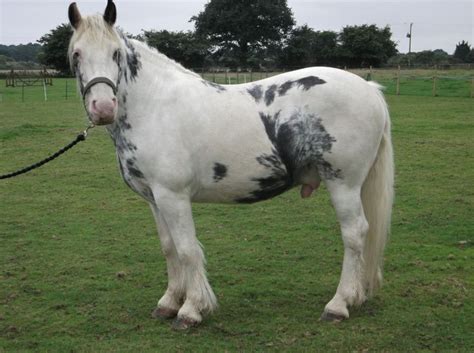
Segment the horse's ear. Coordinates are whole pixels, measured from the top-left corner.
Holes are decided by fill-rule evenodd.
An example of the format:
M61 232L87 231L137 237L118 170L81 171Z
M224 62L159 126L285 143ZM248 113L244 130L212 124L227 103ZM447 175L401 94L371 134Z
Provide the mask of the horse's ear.
M105 10L105 12L103 16L104 20L111 26L113 26L115 23L117 15L116 7L112 0L108 0L107 6Z
M74 29L77 29L81 21L81 15L79 11L75 2L74 2L72 3L71 3L68 10L68 14L70 23Z

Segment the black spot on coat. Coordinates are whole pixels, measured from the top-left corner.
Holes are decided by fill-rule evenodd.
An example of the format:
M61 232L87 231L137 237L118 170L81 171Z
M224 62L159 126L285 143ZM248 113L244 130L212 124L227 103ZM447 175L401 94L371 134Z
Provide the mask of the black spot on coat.
M139 59L139 53L137 53L135 48L125 35L122 33L120 33L126 48L126 64L128 71L128 75L131 81L135 80L142 65ZM124 72L125 79L128 81L127 73Z
M134 177L139 178L144 178L144 174L136 167L134 159L127 159L126 164L127 169L129 174Z
M121 65L122 60L121 58L121 54L120 50L116 50L113 55L113 59L116 64L120 67Z
M261 85L256 85L246 91L254 98L257 103L261 100L263 96L263 92L262 87Z
M137 187L132 184L132 180L129 175L125 172L122 162L120 158L118 158L119 166L121 175L124 181L129 188L147 200L151 202L154 202L154 196L152 191L151 188L143 184L139 187ZM129 172L129 169L126 170Z
M228 168L224 165L220 163L215 163L213 168L214 174L213 178L215 182L219 182L220 181L227 176L227 172Z
M123 130L128 130L132 128L131 124L128 121L128 116L126 112L124 112L124 113L118 116L118 123L122 131Z
M294 83L294 81L288 81L284 83L279 87L278 92L280 96L285 95L287 91L293 87Z
M318 85L326 83L327 82L315 76L309 76L297 80L296 83L299 85L297 86L302 86L304 90L308 90L312 87L316 85Z
M313 87L313 86L323 84L327 82L315 76L308 76L294 81L288 81L284 83L278 88L278 92L279 96L282 96L286 94L288 90L289 90L295 86L301 87L302 89L306 91Z
M322 123L322 119L312 114L296 112L285 122L279 124L280 112L272 117L263 113L259 113L265 128L266 132L276 151L283 162L292 179L300 170L309 166L313 166L317 168L321 178L326 179L342 178L340 169L335 170L323 157L323 153L330 153L333 145L337 140L328 133Z
M278 87L276 84L273 84L266 90L265 95L265 102L267 106L268 106L273 103L273 102L275 98L275 93Z
M138 74L138 72L141 67L141 63L138 59L138 54L136 54L134 48L131 53L127 53L127 62L130 73L130 78L133 82Z
M121 125L119 120L109 128L109 132L112 139L114 143L116 150L119 154L124 154L122 153L128 152L132 154L137 150L137 146L133 143L127 139L123 133L124 128Z
M270 175L266 177L251 179L259 184L259 188L251 192L249 196L237 199L236 202L243 203L252 203L272 198L286 191L292 187L293 182L276 150L272 150L272 154L264 154L258 157L257 156L257 161L262 165L269 169Z

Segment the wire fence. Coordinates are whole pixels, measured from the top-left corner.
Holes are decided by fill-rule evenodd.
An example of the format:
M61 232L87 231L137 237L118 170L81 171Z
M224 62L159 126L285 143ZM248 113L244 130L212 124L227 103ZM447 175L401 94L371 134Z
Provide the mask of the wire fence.
M474 98L474 75L472 70L461 69L457 70L397 69L369 69L348 70L367 80L376 81L385 87L385 94L392 95L431 96L440 97L469 97ZM31 86L21 82L14 87L7 87L6 80L0 87L0 103L23 103L28 102L81 100L75 78L53 78L51 84L40 84ZM244 84L268 78L285 72L285 70L277 71L252 71L208 70L199 69L194 70L205 79L218 84Z

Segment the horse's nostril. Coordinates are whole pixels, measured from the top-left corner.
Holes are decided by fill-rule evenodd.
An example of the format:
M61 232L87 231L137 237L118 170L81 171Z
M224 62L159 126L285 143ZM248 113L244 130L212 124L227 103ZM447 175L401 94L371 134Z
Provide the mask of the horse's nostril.
M96 107L97 100L93 100L92 103L92 108L95 110L97 110L97 105Z

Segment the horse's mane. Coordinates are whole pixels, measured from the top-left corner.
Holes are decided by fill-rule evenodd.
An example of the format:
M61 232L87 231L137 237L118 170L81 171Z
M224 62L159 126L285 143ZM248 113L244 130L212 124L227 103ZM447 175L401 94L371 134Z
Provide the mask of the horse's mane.
M127 39L138 49L142 52L144 51L153 57L154 61L159 62L166 64L169 64L176 69L183 73L192 75L196 77L200 78L200 76L194 72L185 68L180 64L174 60L161 53L155 48L150 47L147 43L138 40L132 39Z
M185 68L180 64L161 53L144 42L138 40L127 38L125 34L120 29L107 25L101 15L93 15L91 16L87 16L82 18L79 26L74 32L69 45L68 54L69 58L71 59L73 45L81 36L85 35L90 36L90 40L96 41L109 40L119 43L124 40L127 43L133 43L133 46L140 50L141 52L145 52L151 55L155 60L165 64L169 64L183 73L190 74L197 77L201 77L199 75Z

